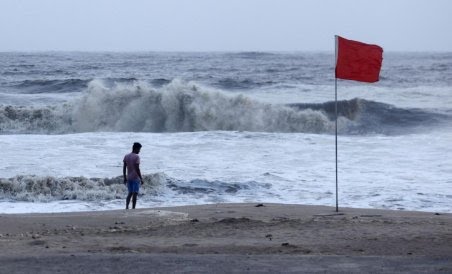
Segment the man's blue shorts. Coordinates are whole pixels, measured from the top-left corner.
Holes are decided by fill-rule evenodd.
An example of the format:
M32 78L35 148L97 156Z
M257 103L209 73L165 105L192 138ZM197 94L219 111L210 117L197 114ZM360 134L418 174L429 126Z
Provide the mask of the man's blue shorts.
M139 192L140 184L140 180L128 180L127 182L128 192L131 193L137 193Z

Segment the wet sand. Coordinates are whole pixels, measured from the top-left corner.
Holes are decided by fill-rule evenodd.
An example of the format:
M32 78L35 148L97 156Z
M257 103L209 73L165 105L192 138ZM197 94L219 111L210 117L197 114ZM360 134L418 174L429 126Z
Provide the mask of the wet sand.
M297 205L267 204L218 204L164 208L47 214L0 214L0 273L45 273L62 271L68 273L121 273L133 268L135 273L254 273L345 272L361 272L452 273L452 214L343 208L337 214L333 207Z

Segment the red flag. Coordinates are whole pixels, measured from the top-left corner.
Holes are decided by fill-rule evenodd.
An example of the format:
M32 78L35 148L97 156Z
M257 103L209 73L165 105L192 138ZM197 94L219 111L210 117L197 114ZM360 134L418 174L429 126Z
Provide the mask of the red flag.
M376 45L367 44L360 42L346 39L336 35L337 56L335 74L336 78L366 82L377 82L379 79L379 75L382 63L382 58L383 50L380 46Z

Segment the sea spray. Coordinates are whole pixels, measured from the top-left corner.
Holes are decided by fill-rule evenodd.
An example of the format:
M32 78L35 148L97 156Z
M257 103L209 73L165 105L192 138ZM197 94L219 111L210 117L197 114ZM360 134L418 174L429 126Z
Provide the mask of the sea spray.
M146 132L184 132L217 130L240 131L285 132L304 132L323 133L332 131L332 122L320 111L306 110L298 111L286 106L265 104L241 95L232 95L202 87L194 83L187 83L179 80L175 80L160 89L154 89L142 82L137 82L132 85L118 85L112 88L107 88L98 81L91 82L85 94L76 105L74 111L74 128L77 132L94 131L123 131Z

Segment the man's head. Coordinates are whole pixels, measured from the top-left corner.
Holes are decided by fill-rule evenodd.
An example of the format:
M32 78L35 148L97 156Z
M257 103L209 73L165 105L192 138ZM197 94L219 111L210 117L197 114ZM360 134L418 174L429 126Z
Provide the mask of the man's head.
M133 144L133 149L132 147L133 152L137 154L139 153L142 146L140 143L136 142Z

